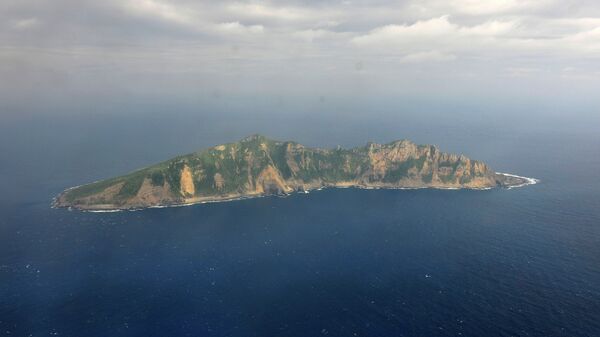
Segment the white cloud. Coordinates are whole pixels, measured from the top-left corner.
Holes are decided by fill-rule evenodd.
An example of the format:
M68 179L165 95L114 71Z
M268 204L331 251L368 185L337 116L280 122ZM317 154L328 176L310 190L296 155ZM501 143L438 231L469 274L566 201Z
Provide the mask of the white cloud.
M265 28L261 25L248 25L250 26L243 25L236 21L237 22L230 22L217 24L216 26L219 31L229 33L255 33L253 34L259 33L263 33Z
M457 24L450 21L448 15L425 20L421 20L409 25L388 25L371 30L365 34L354 37L350 42L355 46L372 53L381 54L387 53L399 55L405 55L401 62L447 61L455 59L465 53L473 54L482 53L488 53L499 48L504 48L517 30L518 24L514 21L507 21L493 20L470 26Z
M587 48L598 49L600 46L600 27L596 27L589 30L582 31L572 35L565 37L564 40L573 44L581 46L583 48Z
M39 22L37 18L29 18L25 19L15 20L13 23L13 28L21 30L28 29L36 26L40 23Z
M511 77L524 77L532 75L539 73L542 69L535 67L510 67L506 69L506 73Z
M565 57L600 57L600 26L597 19L591 18L564 20L546 19L542 25L536 20L530 21L526 18L507 18L488 20L475 25L466 25L452 22L448 16L443 16L419 21L412 24L399 25L395 24L375 28L366 33L354 37L351 41L353 45L378 54L384 53L425 55L432 50L459 57L463 54L481 58L525 57L549 58L558 56Z
M432 62L443 62L455 60L456 56L452 54L443 53L438 51L429 51L425 52L419 52L410 54L403 56L400 60L401 63L411 63Z
M226 11L231 15L243 18L251 18L257 20L264 20L290 22L296 22L319 21L325 13L320 13L313 8L299 7L294 7L282 5L273 5L266 3L257 3L253 2L249 3L236 2L234 3L226 4L225 7Z
M309 29L305 30L298 31L293 33L293 36L302 40L306 42L312 42L318 39L327 38L331 38L337 36L338 34L334 32L328 30L322 29Z
M394 24L388 25L374 29L366 34L355 37L352 42L359 45L370 45L380 43L387 44L415 38L435 38L447 35L456 30L456 26L449 22L447 16L426 20L422 20L410 25L398 25Z
M567 51L572 55L577 55L578 57L582 57L600 59L600 27L591 29L579 32L556 40L555 42L557 46L560 46L561 50Z
M377 28L372 30L366 34L355 37L352 41L358 45L389 44L409 42L416 40L422 41L424 40L435 43L436 41L442 43L442 39L465 37L494 37L507 34L516 26L516 22L504 21L487 21L481 24L473 26L461 26L450 22L448 16L441 17L418 21L413 24L407 25L389 25Z
M457 32L464 35L474 35L486 37L495 37L509 34L515 30L518 24L514 21L500 21L495 20L491 21L487 21L481 24L469 27L470 26L463 26L461 27L455 26Z
M472 15L483 15L500 14L510 12L515 12L527 10L529 11L542 8L549 5L554 1L548 0L452 0L448 2L452 8L457 12Z
M153 18L157 18L166 21L184 25L192 25L194 21L193 17L190 13L190 9L180 6L175 6L166 2L163 2L155 0L129 0L123 3L124 8L132 14L134 15L147 16Z

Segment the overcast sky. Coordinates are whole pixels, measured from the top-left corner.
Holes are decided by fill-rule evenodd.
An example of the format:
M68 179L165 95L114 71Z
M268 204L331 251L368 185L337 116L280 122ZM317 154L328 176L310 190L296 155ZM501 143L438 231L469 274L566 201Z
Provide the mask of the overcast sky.
M286 97L307 95L316 97L397 96L405 97L503 100L520 96L538 99L568 98L593 101L600 87L600 5L597 0L508 0L318 1L306 1L76 0L1 0L0 8L0 100L17 105L25 105L37 100L41 102L90 97L108 98L125 94L131 97L233 97L237 95Z

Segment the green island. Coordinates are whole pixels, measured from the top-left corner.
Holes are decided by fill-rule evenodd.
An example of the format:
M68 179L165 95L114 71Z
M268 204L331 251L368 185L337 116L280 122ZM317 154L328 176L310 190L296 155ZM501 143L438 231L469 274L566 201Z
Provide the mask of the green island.
M418 145L406 139L385 144L369 143L365 146L348 149L339 148L331 149L311 148L292 141L276 141L260 135L253 135L236 142L215 146L193 153L176 157L161 163L135 171L125 175L67 189L55 198L53 206L85 210L114 210L183 205L271 195L284 195L296 192L306 192L327 187L391 188L488 189L495 187L516 187L536 183L535 179L494 172L483 162L470 159L466 156L441 152L435 145Z

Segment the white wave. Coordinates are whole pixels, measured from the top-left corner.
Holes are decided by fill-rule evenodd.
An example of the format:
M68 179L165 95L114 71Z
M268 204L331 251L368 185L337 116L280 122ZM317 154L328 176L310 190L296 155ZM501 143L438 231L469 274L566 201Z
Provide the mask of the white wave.
M525 181L524 183L507 187L507 189L509 189L532 185L539 183L540 181L539 179L521 176L516 175L507 173L497 172L496 173L496 174L503 175L509 177L524 179Z

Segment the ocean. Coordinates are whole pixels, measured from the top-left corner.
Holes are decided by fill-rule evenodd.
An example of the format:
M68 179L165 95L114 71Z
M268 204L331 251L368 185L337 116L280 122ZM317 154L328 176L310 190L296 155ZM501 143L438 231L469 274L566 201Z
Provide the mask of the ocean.
M456 113L443 119L387 112L339 120L343 114L316 115L253 113L233 116L222 111L209 115L189 109L181 115L158 111L125 114L93 113L32 114L8 119L0 127L0 190L0 334L8 336L544 336L600 336L600 136L590 127L576 128L560 115L533 123L534 117L508 121L493 114ZM463 153L489 163L495 170L540 179L538 184L515 189L471 190L384 190L328 189L304 194L128 212L92 213L50 208L52 198L64 188L120 174L197 149L235 140L259 132L276 139L293 139L310 146L352 146L408 138L420 143L435 143L444 151Z

